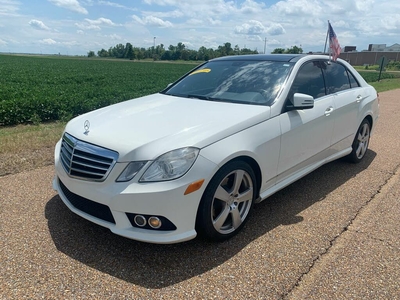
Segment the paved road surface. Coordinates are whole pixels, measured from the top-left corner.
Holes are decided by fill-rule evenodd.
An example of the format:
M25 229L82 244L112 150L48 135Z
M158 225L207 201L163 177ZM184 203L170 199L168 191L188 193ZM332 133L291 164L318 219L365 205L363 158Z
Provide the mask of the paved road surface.
M218 244L209 243L198 239L181 244L171 245L156 245L141 243L120 237L71 213L51 188L51 181L54 174L52 166L0 178L0 299L242 299L400 299L400 231L399 227L400 171L400 90L381 93L381 117L370 145L370 150L362 163L354 165L339 160L324 166L256 206L251 218L242 232L231 240Z

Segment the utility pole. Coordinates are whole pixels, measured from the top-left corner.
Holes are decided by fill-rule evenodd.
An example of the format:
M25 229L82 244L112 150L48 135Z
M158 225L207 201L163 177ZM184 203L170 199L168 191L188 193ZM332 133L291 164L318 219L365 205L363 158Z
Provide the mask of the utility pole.
M154 37L154 41L153 46L155 50L156 37Z
M267 39L265 36L264 47L264 54L266 54L266 45Z

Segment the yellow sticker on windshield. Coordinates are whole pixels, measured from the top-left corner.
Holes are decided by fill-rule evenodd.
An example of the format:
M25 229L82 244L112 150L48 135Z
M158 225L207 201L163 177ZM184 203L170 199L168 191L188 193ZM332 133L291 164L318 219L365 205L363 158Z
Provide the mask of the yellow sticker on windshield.
M211 72L211 69L206 68L204 69L197 70L193 72L190 74L189 75L189 76L192 75L200 73L207 73Z

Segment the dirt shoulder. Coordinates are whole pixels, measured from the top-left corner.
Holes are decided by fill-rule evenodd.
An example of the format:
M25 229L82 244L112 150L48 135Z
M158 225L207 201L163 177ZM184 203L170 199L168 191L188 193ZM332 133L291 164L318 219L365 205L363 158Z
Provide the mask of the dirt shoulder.
M32 125L22 125L11 127L0 127L0 177L7 175L16 174L24 171L28 171L53 164L54 158L54 147L56 143L60 138L65 124L63 123L46 123L48 124Z

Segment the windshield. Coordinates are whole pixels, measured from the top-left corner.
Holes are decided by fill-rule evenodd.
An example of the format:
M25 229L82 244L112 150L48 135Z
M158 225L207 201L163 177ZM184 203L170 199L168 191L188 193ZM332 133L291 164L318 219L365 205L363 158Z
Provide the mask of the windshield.
M163 92L168 95L206 100L261 105L271 105L275 99L280 89L291 69L293 64L286 62L264 61L249 61L230 60L226 61L210 61L193 71L165 91Z

